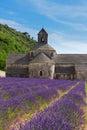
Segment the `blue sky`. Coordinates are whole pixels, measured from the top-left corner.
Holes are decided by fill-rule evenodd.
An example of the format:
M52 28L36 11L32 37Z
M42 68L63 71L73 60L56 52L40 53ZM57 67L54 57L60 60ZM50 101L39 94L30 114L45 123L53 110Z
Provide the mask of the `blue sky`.
M84 53L82 54L86 53L87 55L87 0L0 0L0 23L9 25L17 30L24 32L28 32L31 36L32 37L37 40L37 34L43 26L45 28L49 35L49 44L54 47L57 51L59 53Z

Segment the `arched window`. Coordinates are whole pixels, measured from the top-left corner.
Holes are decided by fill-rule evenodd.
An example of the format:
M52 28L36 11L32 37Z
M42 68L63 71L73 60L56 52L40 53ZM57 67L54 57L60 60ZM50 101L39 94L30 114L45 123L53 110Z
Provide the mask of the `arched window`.
M44 39L45 38L41 37L41 42L44 42Z
M40 71L40 76L42 76L42 71Z

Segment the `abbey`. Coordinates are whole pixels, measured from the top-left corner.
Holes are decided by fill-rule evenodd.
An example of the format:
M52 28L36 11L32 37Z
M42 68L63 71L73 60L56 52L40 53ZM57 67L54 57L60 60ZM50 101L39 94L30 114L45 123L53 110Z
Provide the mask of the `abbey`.
M48 44L48 35L46 31L42 28L40 32L38 34L38 43L33 47L29 53L22 54L18 53L10 53L6 62L6 76L9 77L21 77L38 78L42 78L59 79L68 79L75 80L73 79L83 80L87 80L87 54L57 54L55 49Z

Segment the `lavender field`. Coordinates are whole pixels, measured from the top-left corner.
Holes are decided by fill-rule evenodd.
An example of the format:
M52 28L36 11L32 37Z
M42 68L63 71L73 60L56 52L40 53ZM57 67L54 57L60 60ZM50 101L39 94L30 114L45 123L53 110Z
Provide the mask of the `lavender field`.
M83 81L79 81L73 80L75 81L67 80L60 80L40 79L19 78L0 78L0 130L86 130L87 118L87 84Z

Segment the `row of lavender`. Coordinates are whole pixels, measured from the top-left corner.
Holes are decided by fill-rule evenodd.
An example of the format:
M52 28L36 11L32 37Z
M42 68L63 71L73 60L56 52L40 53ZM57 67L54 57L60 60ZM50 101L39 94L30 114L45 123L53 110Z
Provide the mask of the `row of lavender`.
M0 110L3 110L4 107L4 110L10 107L11 106L13 106L17 104L17 105L21 105L22 104L24 99L34 102L35 102L37 96L41 96L43 98L47 101L49 101L52 95L52 97L58 96L58 90L61 89L59 90L64 90L64 91L69 89L72 85L73 85L78 81L71 82L73 81L65 81L59 80L61 81L56 80L52 80L44 79L43 80L39 79L24 79L18 78L20 79L12 78L1 78L0 81Z
M20 125L20 129L18 130L83 130L83 128L81 128L81 127L84 122L84 113L82 109L83 106L86 105L84 99L86 97L85 86L84 82L81 81L78 85L73 88L69 93L65 95L58 101L52 106L45 109L43 113L39 113L36 118L33 118L29 121L31 122L26 122L25 125Z
M48 103L53 99L59 96L59 90L66 91L72 87L72 85L76 84L77 81L67 81L59 80L41 79L37 79L19 78L0 78L0 130L4 127L8 126L9 122L19 116L23 115L25 113L29 113L29 111L33 111L32 112L36 109L39 109L39 104Z

